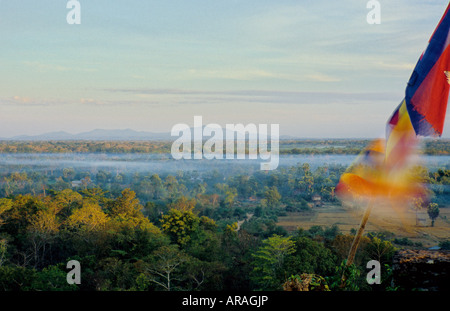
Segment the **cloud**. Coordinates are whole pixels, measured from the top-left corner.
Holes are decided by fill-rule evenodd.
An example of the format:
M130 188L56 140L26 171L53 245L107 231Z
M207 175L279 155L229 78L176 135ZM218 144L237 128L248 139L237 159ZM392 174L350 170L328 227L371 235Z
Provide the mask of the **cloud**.
M327 75L325 74L317 73L315 74L307 75L306 77L310 80L320 82L338 82L342 80L343 79Z
M73 67L69 67L45 62L37 61L23 61L22 64L33 69L43 73L46 72L71 72L69 71L78 72L93 72L97 71L97 70L93 68Z
M414 69L416 64L412 63L386 63L382 61L378 62L377 63L377 67L380 68L392 70L406 70L410 72L412 72Z
M386 92L363 92L359 93L339 92L316 92L251 90L211 91L176 89L144 89L108 89L104 91L116 93L124 93L141 98L144 105L146 101L162 103L169 102L173 104L225 104L242 103L265 104L321 104L373 104L377 102L381 102L398 101L397 94ZM332 77L318 75L318 79L333 81Z
M49 106L57 103L56 101L45 99L40 99L23 96L19 96L15 95L15 96L3 98L0 98L0 105L5 105L9 106L22 107L26 106L28 107Z
M258 69L241 69L236 70L228 69L206 70L191 69L187 71L186 75L190 78L199 79L197 78L206 79L216 79L239 80L251 80L269 78L281 78L281 76L275 73L264 70Z

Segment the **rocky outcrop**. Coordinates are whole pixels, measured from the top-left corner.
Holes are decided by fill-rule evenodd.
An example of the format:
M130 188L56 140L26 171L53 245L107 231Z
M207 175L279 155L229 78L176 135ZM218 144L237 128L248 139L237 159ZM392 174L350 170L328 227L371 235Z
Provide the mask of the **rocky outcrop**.
M409 290L444 291L450 291L450 251L414 250L401 250L394 255L392 270L393 274L393 285L400 289Z

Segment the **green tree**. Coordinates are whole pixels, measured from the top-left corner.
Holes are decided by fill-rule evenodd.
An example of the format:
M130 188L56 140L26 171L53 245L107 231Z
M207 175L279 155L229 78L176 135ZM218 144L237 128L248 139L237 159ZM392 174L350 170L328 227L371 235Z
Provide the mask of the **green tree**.
M31 248L34 260L34 267L45 265L45 258L48 252L49 252L49 248L56 238L59 231L60 223L57 218L53 210L46 210L44 209L39 211L31 217L31 221L28 227L27 241L31 244Z
M444 250L450 250L450 240L444 240L446 241L442 241L439 243L439 247Z
M97 173L95 178L97 182L102 184L107 182L108 178L109 178L108 175L110 175L109 173L102 170L99 170L98 173Z
M109 234L107 230L110 219L97 203L85 200L82 207L75 209L71 215L66 219L65 224L66 230L63 230L61 236L60 234L61 239L67 241L66 246L72 251L69 251L69 255L73 255L74 252L81 256L101 253L108 246L105 242L106 238Z
M365 246L364 251L367 255L367 260L375 260L380 261L381 265L386 264L391 262L394 255L396 249L390 241L382 239L378 237L374 236L369 243Z
M109 215L111 218L111 223L112 227L116 230L120 230L124 228L134 228L138 227L142 229L157 232L160 230L150 222L149 219L144 216L142 212L143 208L136 196L135 192L127 188L123 190L120 196L115 200L111 202L109 210Z
M335 273L332 275L326 278L327 282L329 285L332 291L360 291L360 280L361 272L353 262L350 266L346 264L346 260L343 260L340 265L335 268ZM342 278L344 275L344 282L342 282Z
M181 265L187 261L188 257L184 252L180 251L176 245L171 245L169 246L164 246L155 251L150 257L148 261L148 264L145 269L145 274L150 282L154 283L164 290L169 291L179 288L175 285L182 282L186 276L182 272Z
M4 188L6 196L8 196L12 194L24 193L29 185L32 183L32 180L29 180L27 174L24 172L21 173L17 172L13 172L8 176L4 178L4 184L5 182Z
M225 196L223 201L226 207L231 207L234 205L235 199L237 196L237 190L234 188L230 188L225 192Z
M98 203L102 206L108 202L108 199L105 197L106 193L102 188L96 187L92 187L94 188L90 188L81 190L81 193L84 199L87 199Z
M190 257L186 262L185 266L187 279L186 286L186 290L213 290L215 291L223 289L223 280L222 276L223 272L226 268L222 262L216 261L209 262L207 261L203 261L193 257Z
M176 209L182 211L192 211L197 203L195 199L190 199L184 196L182 196L180 197L172 203L169 203L168 205L169 209Z
M77 284L68 284L66 280L67 272L64 268L62 264L58 265L50 265L35 273L30 288L31 290L42 291L74 291L78 290Z
M200 222L200 218L195 215L192 210L181 210L173 208L169 210L168 214L162 216L161 221L163 231L171 237L172 241L181 245L186 244L191 238L191 234L197 230Z
M52 202L56 204L57 213L61 213L66 217L71 214L72 210L81 206L83 198L81 194L70 189L63 189L65 190L55 192L55 196L52 201Z
M53 185L51 185L51 189L55 191L60 191L62 190L71 188L71 184L70 183L63 180L62 177L58 177Z
M267 201L268 206L270 207L274 207L278 206L281 198L281 195L280 195L276 186L272 186L265 191L264 196Z
M5 198L1 198L0 201L0 229L5 220L6 216L2 216L7 214L5 213L13 207L13 201L10 199Z
M432 227L434 227L435 220L439 215L439 208L437 203L429 203L428 207L427 208L427 212L432 222Z
M89 201L84 201L82 207L75 210L73 212L67 219L66 225L73 230L77 230L85 232L88 234L93 233L91 232L105 229L108 219L108 215L102 211L101 207L97 204Z
M194 187L193 192L194 196L196 196L196 197L201 195L205 193L206 191L206 184L204 183L199 183Z
M19 291L23 290L30 289L36 272L34 269L27 268L20 266L2 266L0 269L0 290L5 291Z
M98 276L100 280L100 284L98 286L101 290L105 291L124 290L128 290L133 288L137 276L137 272L131 264L116 257L109 257L102 259L99 263L99 271Z
M306 193L309 197L314 191L314 178L311 172L310 164L306 163L305 162L302 166L303 175L300 181L299 182L299 186L301 191Z
M5 261L6 256L7 252L7 240L3 238L4 239L0 239L0 267L2 267L2 266Z
M72 168L64 168L63 171L63 179L66 181L70 181L74 179L75 175L75 170Z
M162 181L158 174L154 174L150 177L151 187L152 185L153 197L155 199L161 199L164 195L164 186Z
M219 235L217 233L217 226L213 220L205 216L201 216L198 228L195 232L191 233L191 237L188 243L184 246L184 250L190 255L195 257L201 260L210 262L218 260L221 260L220 239Z
M180 186L180 185L176 177L172 175L168 175L165 180L164 184L165 188L167 191L169 198L174 199L181 195Z
M251 278L258 289L267 290L280 290L286 276L283 270L283 266L287 257L295 252L295 242L289 237L285 237L277 235L274 235L262 241L262 245L253 255L254 259L252 264L254 268L252 272Z
M294 240L295 244L295 252L290 256L285 269L291 274L313 273L321 275L327 275L332 272L336 264L336 257L332 254L331 250L325 247L324 244L303 236L299 236Z

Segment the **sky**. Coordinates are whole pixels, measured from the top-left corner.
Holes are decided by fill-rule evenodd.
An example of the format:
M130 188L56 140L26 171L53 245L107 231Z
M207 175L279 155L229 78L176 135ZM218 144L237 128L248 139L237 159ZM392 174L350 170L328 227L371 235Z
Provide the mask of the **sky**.
M387 119L404 97L405 88L414 67L448 4L447 0L380 0L381 24L368 24L366 17L370 11L365 0L326 1L322 0L161 0L157 1L117 0L80 0L81 24L67 24L67 0L0 0L0 138L18 135L35 135L55 131L77 133L98 129L131 129L139 131L169 132L176 123L193 124L194 116L203 116L203 123L232 124L279 124L281 135L309 138L374 138L383 136ZM450 137L448 113L443 137Z

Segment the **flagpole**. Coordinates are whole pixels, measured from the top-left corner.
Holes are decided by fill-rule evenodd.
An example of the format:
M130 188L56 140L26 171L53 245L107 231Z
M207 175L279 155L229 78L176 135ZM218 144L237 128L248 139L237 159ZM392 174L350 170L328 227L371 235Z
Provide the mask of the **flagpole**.
M372 209L373 205L372 201L370 201L364 213L358 230L355 236L353 241L347 258L346 267L350 266L352 264L358 247L363 233ZM341 282L341 287L344 287L344 283L346 279L345 276L345 272L344 270L342 275Z

